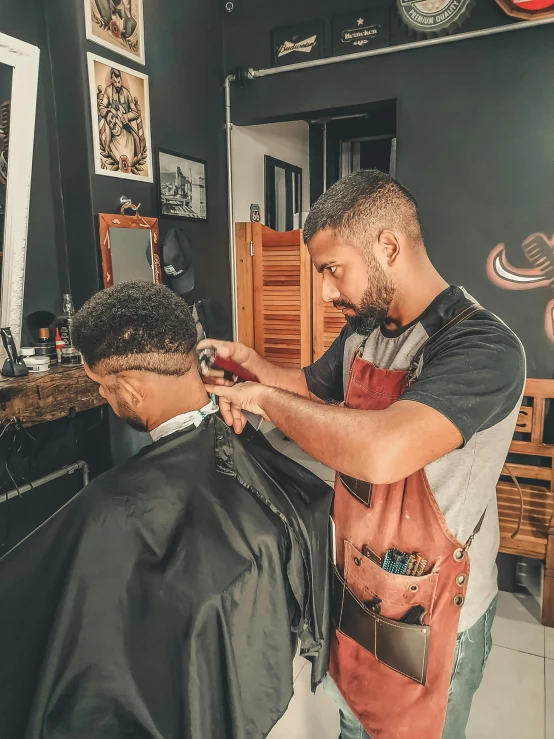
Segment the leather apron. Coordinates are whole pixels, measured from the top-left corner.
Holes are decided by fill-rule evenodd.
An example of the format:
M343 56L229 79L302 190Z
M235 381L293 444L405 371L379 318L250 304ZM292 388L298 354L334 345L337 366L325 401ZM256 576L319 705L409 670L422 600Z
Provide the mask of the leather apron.
M330 673L346 701L372 739L441 739L445 718L460 614L465 598L470 567L467 550L484 517L484 513L467 543L461 543L450 532L431 490L424 470L419 470L403 480L390 484L372 484L337 474L335 486L334 519L336 530L336 565L333 569L333 591L332 614L335 631L331 646ZM409 372L379 369L362 358L364 343L351 363L345 406L367 410L384 410L400 398L404 390L415 378L421 366L424 349L451 326L479 310L479 306L472 305L459 314L418 351ZM392 574L377 563L391 547L406 553L419 553L429 562L422 577ZM400 621L416 604L426 609L420 623L408 624Z

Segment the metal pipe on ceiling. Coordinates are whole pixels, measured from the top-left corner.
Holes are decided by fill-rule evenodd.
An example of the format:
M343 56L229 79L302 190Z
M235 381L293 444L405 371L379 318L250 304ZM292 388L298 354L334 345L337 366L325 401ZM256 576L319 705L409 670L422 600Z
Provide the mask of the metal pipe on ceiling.
M554 23L554 17L541 20L533 21L524 21L503 26L483 29L469 32L416 41L398 45L338 56L322 58L300 63L260 70L248 69L249 77L254 79L323 66L378 56L434 46L503 33L511 32Z
M554 23L554 18L533 21L528 21L447 36L417 41L399 45L333 57L329 57L273 68L257 70L251 68L243 71L244 79L255 79L324 66L423 48L488 36L517 31ZM233 200L232 193L232 133L231 104L231 83L236 80L236 75L232 74L225 79L225 119L227 155L228 208L230 260L232 291L233 334L236 341L238 334L237 296L236 283L236 255ZM324 163L324 185L326 188L326 172Z

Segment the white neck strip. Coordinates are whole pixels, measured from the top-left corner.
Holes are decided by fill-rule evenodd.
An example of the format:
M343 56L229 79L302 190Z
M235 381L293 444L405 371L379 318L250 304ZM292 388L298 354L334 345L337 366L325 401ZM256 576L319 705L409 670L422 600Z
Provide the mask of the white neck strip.
M178 415L161 424L150 432L152 439L155 442L164 437L179 431L183 430L188 427L193 425L197 427L201 424L205 417L218 411L218 406L211 402L201 409Z

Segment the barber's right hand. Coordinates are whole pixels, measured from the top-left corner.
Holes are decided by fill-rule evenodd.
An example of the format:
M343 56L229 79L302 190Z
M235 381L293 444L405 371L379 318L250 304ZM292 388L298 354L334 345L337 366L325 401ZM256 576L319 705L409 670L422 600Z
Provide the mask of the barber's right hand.
M242 366L258 377L264 362L263 358L254 350L241 343L209 339L204 339L198 343L197 349L200 350L206 347L214 347L218 355L223 359L229 359ZM201 375L205 384L227 386L232 386L234 382L225 379L223 371L213 367L207 375Z

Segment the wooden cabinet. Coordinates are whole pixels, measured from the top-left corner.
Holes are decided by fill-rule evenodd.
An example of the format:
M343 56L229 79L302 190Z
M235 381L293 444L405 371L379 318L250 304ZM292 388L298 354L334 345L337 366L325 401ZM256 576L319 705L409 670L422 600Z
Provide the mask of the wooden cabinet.
M340 332L345 322L343 315L330 304L323 302L321 295L322 277L314 270L300 230L285 232L277 232L263 225L254 223L236 223L236 264L237 288L238 340L252 347L269 360L282 366L303 367L320 357Z
M524 403L521 407L516 427L516 439L511 442L509 457L497 486L497 494L500 531L500 551L509 554L540 559L545 562L543 593L542 624L554 628L554 445L547 442L547 404L554 402L554 379L527 379Z

